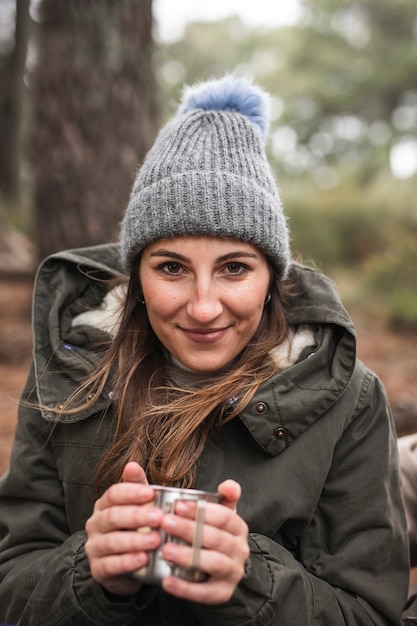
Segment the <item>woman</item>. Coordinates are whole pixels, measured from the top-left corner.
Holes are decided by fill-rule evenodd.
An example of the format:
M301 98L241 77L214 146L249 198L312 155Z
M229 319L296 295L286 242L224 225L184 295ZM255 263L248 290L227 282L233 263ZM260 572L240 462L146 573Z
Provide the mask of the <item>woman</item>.
M332 283L321 274L291 262L288 230L264 147L268 122L266 94L247 80L229 76L188 89L179 111L160 133L137 176L122 225L120 245L63 252L46 260L40 269L34 294L34 365L26 387L9 470L1 484L0 617L24 625L162 624L167 625L340 625L401 624L400 612L407 596L408 562L406 527L401 501L394 429L381 382L356 359L355 331ZM131 574L148 563L149 552L160 545L159 529L190 544L195 529L194 508L188 504L167 515L153 505L152 483L219 491L223 503L207 503L199 565L208 580L194 583L169 575L158 585L146 585ZM163 548L164 559L186 568L191 562L191 547L169 542Z

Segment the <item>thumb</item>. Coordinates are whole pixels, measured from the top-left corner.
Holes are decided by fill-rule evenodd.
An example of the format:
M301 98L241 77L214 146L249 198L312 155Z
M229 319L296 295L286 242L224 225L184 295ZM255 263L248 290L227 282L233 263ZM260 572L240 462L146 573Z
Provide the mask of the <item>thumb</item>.
M145 473L142 467L136 462L130 462L126 464L126 465L123 471L123 475L122 476L123 482L129 482L140 483L148 485L148 481Z
M218 487L218 492L221 496L221 503L231 509L236 511L237 504L240 498L241 494L241 488L240 484L230 478L220 484Z

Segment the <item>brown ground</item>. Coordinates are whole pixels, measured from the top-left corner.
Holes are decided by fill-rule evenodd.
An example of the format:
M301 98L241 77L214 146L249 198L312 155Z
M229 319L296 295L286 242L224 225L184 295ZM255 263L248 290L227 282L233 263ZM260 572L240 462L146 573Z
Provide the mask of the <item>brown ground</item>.
M28 279L0 279L0 474L6 469L9 460L10 450L15 428L17 412L17 403L24 384L31 360L31 306L32 282Z
M26 378L31 358L31 327L30 323L32 283L29 279L13 279L0 277L0 474L5 470L8 464L10 452L16 421L18 399ZM350 312L356 324L359 338L359 356L383 379L393 410L399 435L417 431L417 334L395 332L384 324L380 319L356 310Z

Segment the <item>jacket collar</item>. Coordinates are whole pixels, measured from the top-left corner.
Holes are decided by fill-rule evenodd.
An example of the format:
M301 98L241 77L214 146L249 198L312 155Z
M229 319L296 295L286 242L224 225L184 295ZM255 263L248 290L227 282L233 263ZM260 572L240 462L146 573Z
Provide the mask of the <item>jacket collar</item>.
M297 272L297 286L287 318L291 324L314 324L316 329L316 347L312 350L305 352L294 365L278 372L259 389L251 402L242 413L241 418L249 431L263 449L272 456L279 454L333 406L349 385L356 363L356 335L352 321L341 303L336 287L330 279L308 268L294 265L292 271Z
M341 303L334 284L320 273L295 264L291 270L297 274L296 294L291 301L291 307L286 316L292 326L311 325L316 329L314 350L309 346L299 354L297 362L279 371L259 389L252 401L240 417L250 432L267 453L274 455L280 452L318 419L341 395L349 383L356 359L356 342L353 324ZM59 406L74 392L99 361L101 351L109 341L108 332L88 326L72 327L73 319L84 312L101 306L108 292L108 280L122 275L117 244L62 252L46 259L39 269L35 284L33 326L35 365L38 398L45 420L54 421L57 414L47 409ZM108 406L111 391L108 387L99 402L89 410L65 417L65 421L77 421Z

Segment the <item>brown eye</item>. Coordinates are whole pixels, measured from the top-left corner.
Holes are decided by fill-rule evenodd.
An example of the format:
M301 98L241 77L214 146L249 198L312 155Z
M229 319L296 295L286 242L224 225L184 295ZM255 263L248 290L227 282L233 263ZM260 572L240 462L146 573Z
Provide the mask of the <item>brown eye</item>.
M183 272L183 268L181 264L177 262L171 261L170 261L159 264L156 268L157 271L171 276L180 274Z
M245 275L251 268L245 264L244 264L240 262L229 262L225 267L225 269L226 273L230 276L236 276L236 277Z

